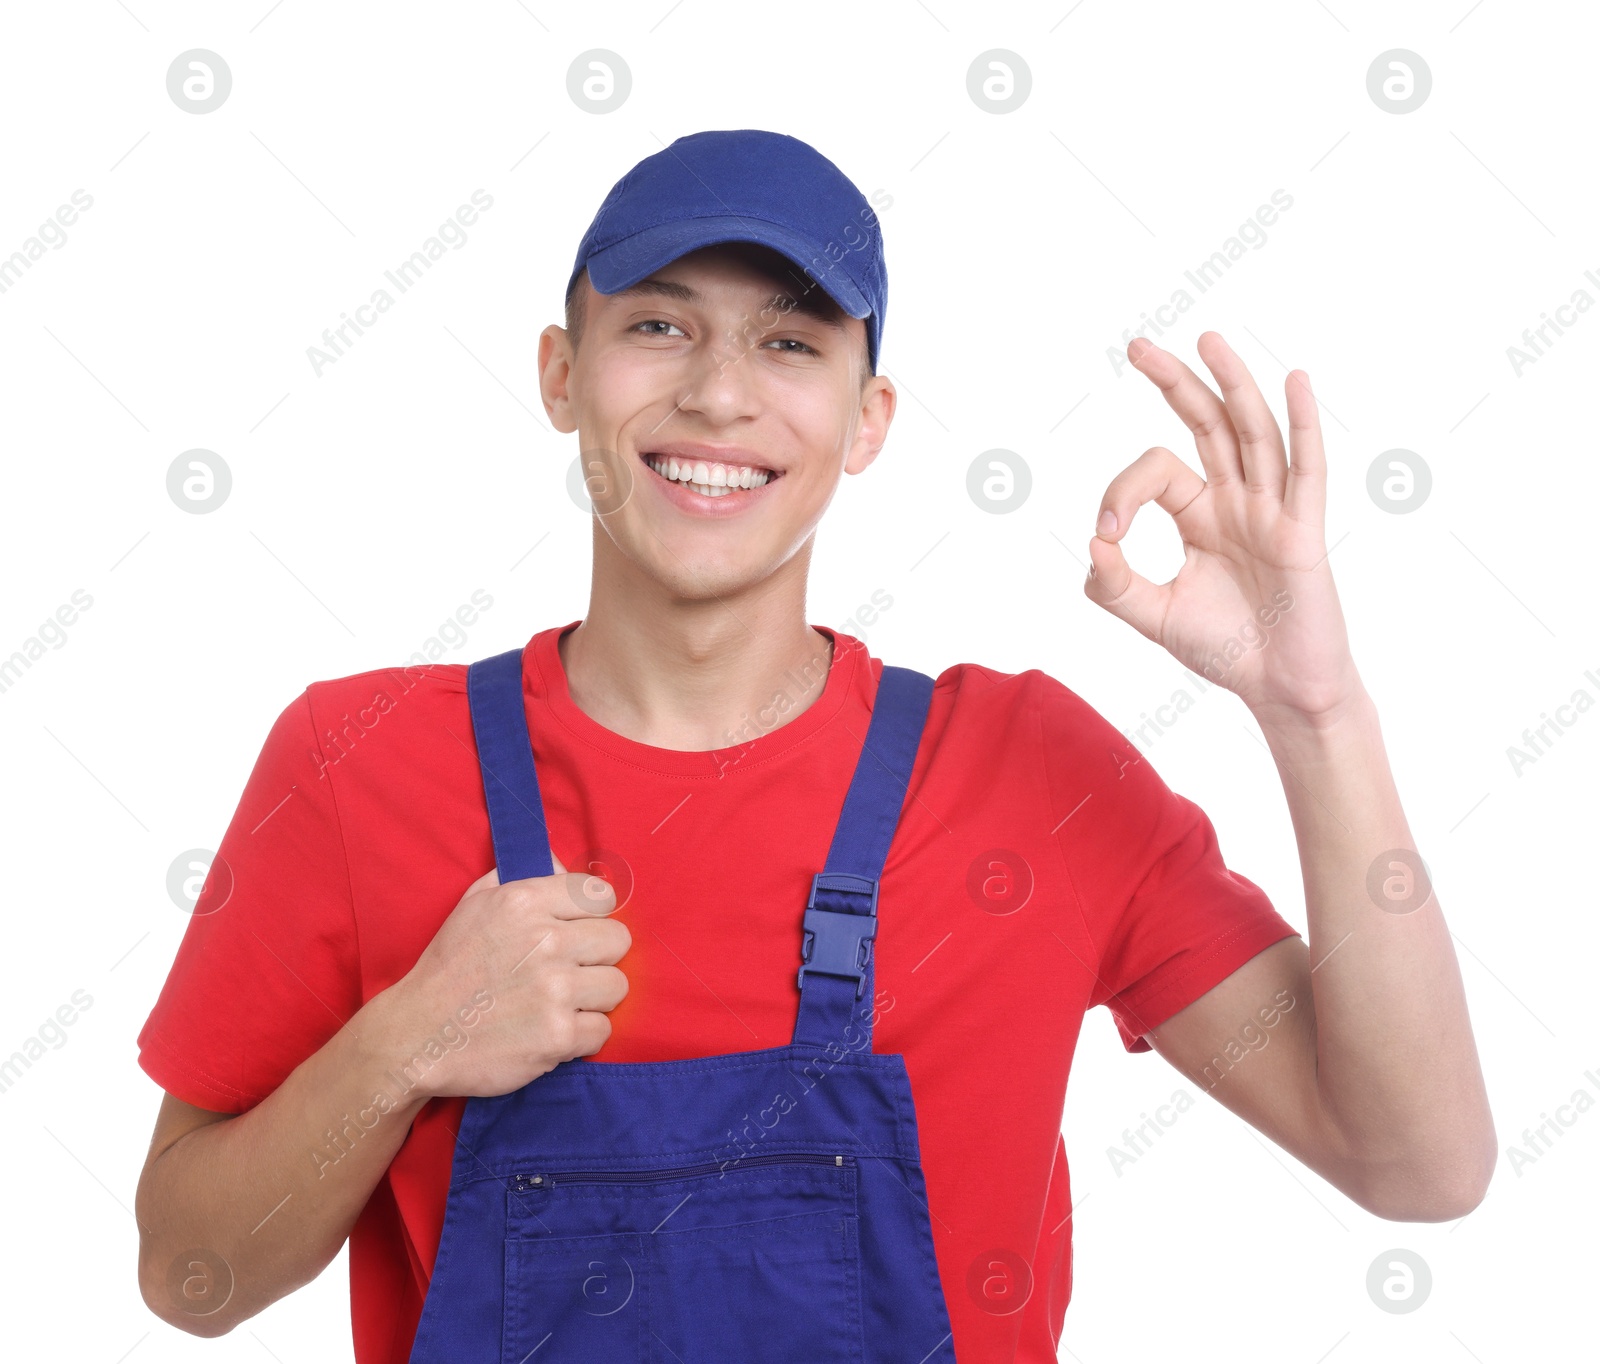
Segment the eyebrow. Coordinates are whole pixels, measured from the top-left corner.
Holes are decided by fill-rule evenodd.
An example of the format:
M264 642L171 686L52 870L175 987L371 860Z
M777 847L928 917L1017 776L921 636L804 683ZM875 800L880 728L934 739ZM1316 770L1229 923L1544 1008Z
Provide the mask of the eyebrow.
M806 290L799 297L784 291L776 292L762 303L761 313L776 312L780 314L798 311L829 327L844 330L843 312L821 289ZM617 292L621 295L647 295L668 297L684 303L697 304L704 301L698 290L678 282L653 278L646 278Z

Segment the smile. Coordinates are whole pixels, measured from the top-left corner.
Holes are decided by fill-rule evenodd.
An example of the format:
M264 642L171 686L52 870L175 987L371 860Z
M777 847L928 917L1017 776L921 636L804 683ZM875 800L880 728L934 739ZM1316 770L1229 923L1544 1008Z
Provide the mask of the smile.
M757 466L704 460L692 460L647 453L640 457L656 474L670 482L678 483L703 496L715 498L762 487L778 476L774 471Z

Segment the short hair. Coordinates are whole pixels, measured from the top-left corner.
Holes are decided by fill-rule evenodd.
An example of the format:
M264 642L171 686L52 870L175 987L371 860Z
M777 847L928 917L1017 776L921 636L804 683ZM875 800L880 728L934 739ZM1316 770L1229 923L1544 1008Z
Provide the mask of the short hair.
M574 352L578 349L585 320L586 294L580 286L587 278L587 269L583 268L571 281L566 291L564 325ZM810 281L796 302L800 310L823 316L842 316L844 310L829 296L819 290L814 281ZM865 388L874 371L868 355L869 340L864 329L858 359L861 389ZM766 248L754 248L764 252Z

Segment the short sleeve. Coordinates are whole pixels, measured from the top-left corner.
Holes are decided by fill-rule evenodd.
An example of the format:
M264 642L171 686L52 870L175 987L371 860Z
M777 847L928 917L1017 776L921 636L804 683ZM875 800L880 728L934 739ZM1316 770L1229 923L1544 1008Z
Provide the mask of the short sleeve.
M309 694L303 692L274 722L208 870L163 988L137 1039L140 1066L157 1084L183 1101L214 1111L240 1113L266 1098L304 1060L318 1050L360 1008L359 960L345 854L335 801L313 723Z
M1061 823L1057 836L1079 898L1087 930L1099 953L1091 1005L1106 1004L1128 1052L1151 1050L1143 1036L1200 997L1264 949L1298 932L1279 915L1263 889L1225 864L1212 822L1197 804L1169 788L1143 752L1078 695L1045 676L1044 743L1052 800Z

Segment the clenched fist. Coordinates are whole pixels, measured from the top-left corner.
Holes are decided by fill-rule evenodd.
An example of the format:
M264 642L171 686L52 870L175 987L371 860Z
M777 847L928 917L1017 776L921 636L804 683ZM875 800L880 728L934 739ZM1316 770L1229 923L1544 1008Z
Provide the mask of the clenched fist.
M516 1090L565 1061L597 1052L611 1034L610 1012L626 995L629 981L616 964L632 945L627 925L609 917L616 905L615 889L599 876L568 872L552 853L555 875L500 883L495 868L472 883L411 970L386 992L385 1027L397 1055L443 1037L443 1055L423 1071L419 1087L431 1095L495 1096Z

